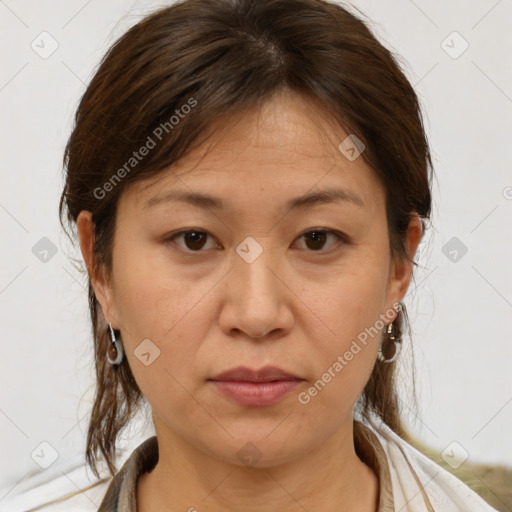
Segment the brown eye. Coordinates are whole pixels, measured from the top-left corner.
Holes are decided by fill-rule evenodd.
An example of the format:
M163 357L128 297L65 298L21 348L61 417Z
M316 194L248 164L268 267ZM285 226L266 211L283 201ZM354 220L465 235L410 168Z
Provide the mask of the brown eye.
M306 240L311 241L311 245L308 244L308 248L314 250L318 250L322 249L325 244L327 237L325 231L311 231L306 236Z
M306 250L323 253L328 253L340 243L348 243L345 237L340 233L329 230L315 229L302 234L299 238L305 240ZM176 244L175 240L182 238L183 242L177 245L186 252L206 252L202 249L207 245L207 241L210 236L207 232L199 230L185 230L175 234L164 241L171 242ZM323 249L330 238L335 241L327 249ZM215 242L211 248L217 247Z
M306 239L306 248L312 251L321 252L327 252L338 243L344 241L343 237L339 234L335 232L327 230L322 230L312 230L305 233L299 237ZM323 247L325 246L330 234L335 238L335 243L329 248L324 250Z
M175 239L182 238L185 246L185 250L187 250L190 252L201 252L201 250L205 245L209 234L203 231L195 230L190 230L177 233L168 239L168 241L174 241Z

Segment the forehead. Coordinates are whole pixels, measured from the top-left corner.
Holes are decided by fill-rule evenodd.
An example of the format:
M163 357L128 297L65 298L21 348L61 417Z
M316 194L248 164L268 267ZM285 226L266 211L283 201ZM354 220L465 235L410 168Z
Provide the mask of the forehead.
M243 200L249 205L253 199L260 204L283 203L291 198L320 190L344 189L346 196L359 197L366 208L372 206L384 192L374 172L360 156L351 162L339 149L340 144L348 135L325 110L320 110L319 105L299 96L282 93L263 104L212 124L209 128L210 136L207 142L155 177L134 184L128 190L128 198L138 209L145 209L149 202L156 203L159 197L171 191L192 194L208 194L222 198L225 205Z

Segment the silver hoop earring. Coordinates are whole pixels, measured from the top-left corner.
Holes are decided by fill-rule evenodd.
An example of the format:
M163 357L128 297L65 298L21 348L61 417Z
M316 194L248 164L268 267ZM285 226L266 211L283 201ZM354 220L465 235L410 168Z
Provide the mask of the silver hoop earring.
M400 337L396 337L393 332L393 322L387 325L386 336L387 337L381 336L378 352L378 358L380 362L386 363L390 363L394 362L397 358L401 350L402 345ZM394 352L392 358L386 358L383 354L382 349L385 338L394 343Z
M109 346L107 352L107 359L110 364L115 366L114 367L117 371L117 366L122 362L124 355L124 351L123 346L121 340L116 338L114 331L112 327L111 323L109 323L110 332L112 341Z

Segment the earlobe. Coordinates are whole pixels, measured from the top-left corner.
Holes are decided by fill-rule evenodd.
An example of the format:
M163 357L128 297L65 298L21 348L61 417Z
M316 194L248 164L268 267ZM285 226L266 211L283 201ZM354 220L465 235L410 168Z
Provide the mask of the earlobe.
M110 311L112 305L113 299L112 291L111 287L105 278L104 271L96 266L94 259L95 230L91 212L83 210L79 214L76 221L82 255L87 268L88 274L95 294L101 306L104 317L107 322L112 322L113 327L115 323Z

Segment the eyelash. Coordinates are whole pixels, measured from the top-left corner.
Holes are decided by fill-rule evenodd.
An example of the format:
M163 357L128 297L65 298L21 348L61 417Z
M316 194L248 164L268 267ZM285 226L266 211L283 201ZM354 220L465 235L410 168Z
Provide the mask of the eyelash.
M335 236L337 240L335 246L327 250L309 250L309 252L323 254L329 254L337 249L340 244L346 245L350 243L348 237L342 233L336 231L317 228L319 229L311 229L302 233L298 238L300 239L306 235L313 233L322 233L331 234ZM189 229L180 231L168 237L164 241L164 243L174 243L174 240L179 237L186 234L191 233L205 234L211 237L209 233L205 231L197 229ZM188 249L184 249L180 247L180 249L187 253L196 253L207 252L201 249L196 251Z

